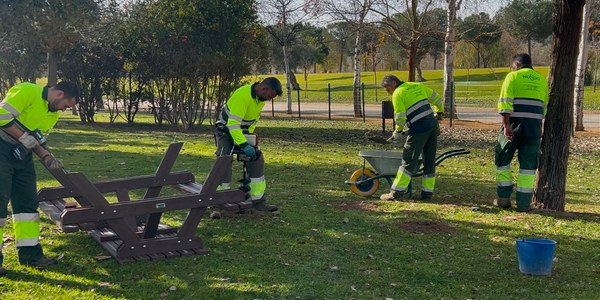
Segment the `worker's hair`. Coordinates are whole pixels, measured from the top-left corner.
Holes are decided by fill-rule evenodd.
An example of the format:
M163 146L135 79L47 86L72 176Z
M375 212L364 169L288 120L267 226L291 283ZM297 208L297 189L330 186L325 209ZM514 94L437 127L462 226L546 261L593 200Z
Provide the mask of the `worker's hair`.
M261 82L261 83L267 86L276 92L277 95L280 96L282 95L282 86L280 82L277 78L273 77L269 77L265 79Z
M62 81L54 86L54 89L63 91L65 95L65 97L70 98L75 98L76 102L79 102L79 99L80 95L78 86L72 82Z
M524 67L531 67L532 63L531 57L526 53L518 53L520 54L516 54L513 58L513 62L515 62L519 64Z
M394 82L396 83L396 87L402 84L403 82L396 76L392 74L388 74L383 78L381 86L384 87L384 88L392 85L393 81Z

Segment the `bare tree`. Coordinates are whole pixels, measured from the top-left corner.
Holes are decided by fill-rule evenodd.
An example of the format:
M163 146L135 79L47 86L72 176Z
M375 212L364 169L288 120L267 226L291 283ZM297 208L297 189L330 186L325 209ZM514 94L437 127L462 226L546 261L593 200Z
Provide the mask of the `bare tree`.
M282 48L286 80L287 111L288 115L292 113L292 91L289 58L289 46L296 37L296 35L302 28L301 24L314 15L314 3L310 2L304 2L300 0L260 0L259 5L259 14L266 24L267 30L278 45Z
M549 101L541 145L541 157L534 197L535 203L546 209L564 211L565 203L566 180L570 141L573 125L573 99L576 63L578 48L572 46L579 44L580 32L582 22L585 0L554 0L553 19L553 50L550 76L549 80L550 84Z
M360 63L361 53L361 31L363 30L367 20L367 16L375 0L350 0L346 1L324 0L323 3L326 10L335 20L344 21L352 27L355 35L353 63L354 69L353 92L354 116L357 117L362 117L361 95L360 91L361 77Z
M575 124L574 131L584 131L583 116L584 85L585 79L585 71L587 66L588 58L589 30L589 22L592 9L593 1L588 1L584 7L582 22L581 34L579 46L579 54L577 59L577 63L574 102L574 116Z
M397 40L400 46L408 52L408 81L415 81L415 68L418 55L419 45L422 39L426 37L433 29L432 25L436 25L430 20L426 20L428 12L434 3L434 0L404 0L404 5L399 4L400 1L380 0L377 6L372 8L374 12L383 18L382 23L390 29L393 37Z
M454 66L454 48L456 41L455 29L457 20L457 12L460 10L463 0L446 0L447 4L447 24L445 40L444 59L445 57L444 72L444 88L445 110L449 113L455 115L455 111L450 111L450 107L451 99L453 99Z

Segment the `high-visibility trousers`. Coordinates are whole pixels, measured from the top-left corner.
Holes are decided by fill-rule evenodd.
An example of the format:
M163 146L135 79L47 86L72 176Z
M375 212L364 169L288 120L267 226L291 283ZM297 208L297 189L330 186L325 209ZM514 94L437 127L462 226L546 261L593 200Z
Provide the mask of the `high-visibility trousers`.
M41 258L43 255L42 247L39 243L40 229L40 220L38 211L38 207L36 183L36 175L31 152L22 160L18 160L13 156L12 151L15 146L0 139L0 266L3 261L3 256L1 252L4 230L7 223L8 209L9 200L12 208L13 227L16 245L20 263L24 264L34 262Z
M507 141L502 132L499 135L495 150L496 179L497 185L497 195L501 198L510 198L513 191L513 178L510 165L516 151L517 152L519 167L519 172L517 177L516 192L516 201L517 209L526 209L530 207L534 189L536 171L539 165L540 155L540 138L536 138L514 137L512 142Z
M248 185L250 189L249 194L251 200L258 200L263 198L266 188L266 182L264 174L264 155L261 151L260 154L256 160L246 162L246 171L250 181ZM216 156L230 155L235 145L230 134L221 130L215 130ZM230 187L232 176L232 171L231 168L226 171L221 180L221 183L218 189L225 189Z
M392 190L402 192L406 192L411 181L413 175L419 171L421 162L420 158L422 154L423 170L424 168L421 190L425 192L433 193L435 186L435 161L437 146L437 127L434 127L424 132L413 134L409 132L404 146L402 163L392 184Z

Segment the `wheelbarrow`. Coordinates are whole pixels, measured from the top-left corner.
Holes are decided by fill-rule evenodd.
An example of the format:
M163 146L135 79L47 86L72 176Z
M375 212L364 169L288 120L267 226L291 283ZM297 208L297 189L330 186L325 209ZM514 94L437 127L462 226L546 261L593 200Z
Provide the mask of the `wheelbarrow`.
M379 179L384 178L391 186L402 161L402 153L398 152L377 150L361 150L358 155L363 158L363 166L353 172L349 180L345 181L345 184L350 185L350 189L354 194L365 197L372 196L378 190L380 183ZM453 156L468 154L471 152L462 148L445 152L436 157L435 162L436 167L446 159ZM423 167L413 177L413 178L423 176ZM412 190L412 182L409 186L409 197ZM373 169L367 168L366 163L367 161Z

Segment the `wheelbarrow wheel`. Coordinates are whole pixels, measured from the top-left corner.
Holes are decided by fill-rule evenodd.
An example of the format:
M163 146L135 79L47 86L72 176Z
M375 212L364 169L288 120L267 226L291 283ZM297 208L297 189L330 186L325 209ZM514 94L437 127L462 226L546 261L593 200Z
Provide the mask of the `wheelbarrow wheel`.
M378 179L373 179L362 183L353 185L350 186L350 190L355 194L360 196L367 197L372 196L378 189L380 183ZM377 176L375 172L370 169L366 168L360 168L353 172L350 178L351 182L363 181Z

